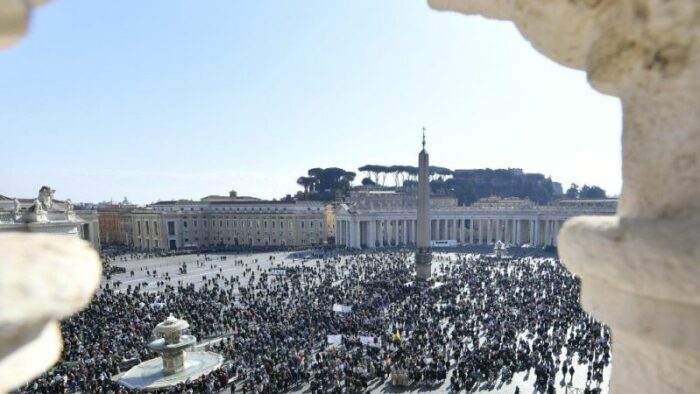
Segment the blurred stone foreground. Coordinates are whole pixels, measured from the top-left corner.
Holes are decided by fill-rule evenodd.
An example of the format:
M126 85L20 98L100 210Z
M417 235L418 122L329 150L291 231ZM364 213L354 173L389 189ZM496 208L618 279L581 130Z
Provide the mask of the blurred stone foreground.
M615 354L610 391L617 394L696 393L700 384L700 55L700 0L427 0L433 8L511 20L534 48L557 63L585 71L593 88L621 99L623 110L623 188L616 218L579 217L569 220L562 229L558 243L562 259L582 280L581 302L587 311L612 328ZM27 234L0 235L0 394L39 375L59 359L61 344L58 320L76 312L89 301L100 279L99 256L83 241L60 236ZM0 0L0 49L14 45L26 33L32 11L46 0Z
M98 255L89 243L78 238L64 235L6 233L0 235L0 393L5 393L38 376L57 362L61 354L63 341L59 325L60 320L78 311L89 303L99 283L101 276L101 263Z

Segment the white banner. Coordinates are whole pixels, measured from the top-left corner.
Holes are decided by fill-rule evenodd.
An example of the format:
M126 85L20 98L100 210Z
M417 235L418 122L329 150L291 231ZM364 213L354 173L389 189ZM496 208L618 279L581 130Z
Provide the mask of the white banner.
M327 335L327 343L331 345L341 345L342 343L342 335Z
M369 336L360 336L360 341L363 345L368 346L379 348L381 348L381 339Z
M332 310L335 312L347 313L351 313L352 311L352 307L350 306L338 304L334 304Z

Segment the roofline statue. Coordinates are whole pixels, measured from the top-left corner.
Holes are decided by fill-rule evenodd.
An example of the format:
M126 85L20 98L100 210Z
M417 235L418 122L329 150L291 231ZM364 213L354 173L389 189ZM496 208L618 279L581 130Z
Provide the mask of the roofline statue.
M42 186L39 191L37 198L29 209L28 220L30 222L35 222L44 223L49 221L48 216L48 212L53 206L53 195L56 191L47 186Z

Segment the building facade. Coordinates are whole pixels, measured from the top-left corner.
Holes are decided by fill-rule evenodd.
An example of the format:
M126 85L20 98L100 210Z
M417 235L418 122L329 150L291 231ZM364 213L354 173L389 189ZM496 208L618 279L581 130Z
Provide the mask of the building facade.
M120 209L102 208L97 208L98 216L98 220L100 232L100 240L102 245L124 245L125 241L123 238L123 233L121 232L120 215Z
M309 201L266 201L251 197L238 197L234 190L227 196L207 196L198 201L185 200L163 201L152 204L146 207L118 211L115 218L115 210L104 210L105 225L109 230L110 237L123 238L125 244L140 250L172 250L204 247L271 246L312 247L326 244L332 233L334 210L328 209L324 203ZM332 221L332 226L328 226L328 221Z
M500 241L510 245L557 246L556 236L566 218L581 215L615 215L618 201L613 199L597 200L561 200L549 205L537 205L528 200L512 198L486 198L468 206L459 206L456 198L441 196L430 196L430 238L432 246L447 246L471 244L490 244ZM389 246L413 246L416 242L416 193L406 192L354 191L336 211L336 245L351 248L373 248Z

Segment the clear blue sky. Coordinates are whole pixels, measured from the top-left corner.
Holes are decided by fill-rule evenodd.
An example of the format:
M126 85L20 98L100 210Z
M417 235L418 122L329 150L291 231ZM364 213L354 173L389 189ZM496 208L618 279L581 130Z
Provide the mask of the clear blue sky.
M57 189L56 197L93 202L126 196L139 203L172 198L198 198L208 194L224 194L233 187L241 194L270 198L297 191L296 179L310 168L336 166L355 171L361 164L417 164L421 127L426 125L432 164L453 168L515 167L552 176L556 181L597 184L616 194L621 189L620 156L621 114L619 100L592 91L583 73L556 65L534 50L509 23L434 11L422 0L297 0L293 1L173 0L57 0L36 11L29 36L14 48L0 52L0 180L0 195L32 197L43 183Z

